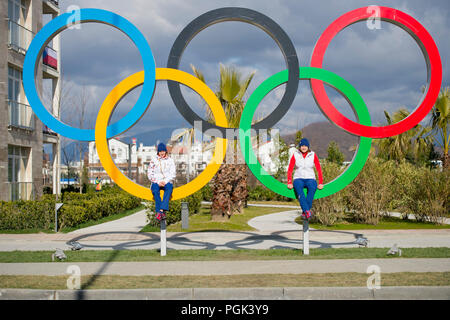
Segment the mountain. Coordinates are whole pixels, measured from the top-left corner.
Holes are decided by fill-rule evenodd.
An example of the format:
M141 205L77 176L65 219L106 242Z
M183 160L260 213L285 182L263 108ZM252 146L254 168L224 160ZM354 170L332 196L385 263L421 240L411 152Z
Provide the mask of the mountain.
M345 161L351 161L355 151L350 151L351 147L359 145L359 137L352 135L332 124L326 121L323 122L317 122L308 125L301 130L304 138L309 140L312 150L316 152L319 158L326 158L328 154L327 151L328 146L331 141L335 141L338 145L340 150L345 156ZM295 132L293 133L282 136L286 144L295 143Z
M137 138L137 145L139 146L140 143L143 143L144 146L150 146L155 145L158 141L161 142L167 143L171 136L174 130L179 129L178 127L168 127L166 128L156 129L133 135L129 135L129 136L121 138L120 140L127 143L131 143L132 138Z

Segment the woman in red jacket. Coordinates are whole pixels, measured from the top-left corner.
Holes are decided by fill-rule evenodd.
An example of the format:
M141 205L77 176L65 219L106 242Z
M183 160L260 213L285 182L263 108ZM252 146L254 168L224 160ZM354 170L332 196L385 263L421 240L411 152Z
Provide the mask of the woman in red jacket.
M290 189L294 188L301 206L303 212L302 217L306 219L310 218L312 214L311 212L312 204L316 190L323 188L323 180L321 168L319 160L316 154L309 149L310 145L308 139L302 139L299 144L299 150L295 151L290 160L288 171L288 188ZM314 168L316 168L318 175L319 184L317 184ZM302 189L307 188L307 195L306 198ZM292 174L295 166L294 180L292 183Z

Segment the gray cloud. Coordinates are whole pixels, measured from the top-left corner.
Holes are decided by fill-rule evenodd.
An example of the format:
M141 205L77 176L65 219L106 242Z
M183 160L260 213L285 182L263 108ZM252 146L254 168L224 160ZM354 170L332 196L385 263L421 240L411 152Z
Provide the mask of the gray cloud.
M279 24L291 38L299 56L300 65L307 66L317 39L329 24L345 12L364 6L373 4L373 2L357 0L342 1L332 0L323 1L255 0L244 1L144 0L102 0L94 1L83 0L79 1L61 1L62 11L70 5L77 5L82 8L95 7L116 12L132 22L148 39L158 67L165 67L170 49L179 32L191 21L206 11L225 6L239 6L251 8L269 16ZM419 48L402 29L383 22L381 30L369 30L364 23L358 23L344 30L331 43L324 60L324 68L334 72L346 79L357 89L367 104L374 123L380 123L384 120L383 110L393 111L405 105L412 112L421 96L420 89L426 80L425 64ZM62 33L62 59L64 76L78 89L84 85L90 88L92 99L90 110L94 119L103 100L111 89L125 77L142 69L142 62L138 51L127 37L109 26L90 23L82 25L81 30L67 30ZM275 42L263 32L254 26L237 22L228 22L215 25L200 32L188 46L182 59L181 69L190 72L189 64L194 64L205 73L208 85L213 89L217 83L219 62L235 65L248 72L255 69L257 73L249 90L250 94L260 83L273 74L286 68L283 57ZM425 26L433 37L440 51L444 70L443 85L450 85L450 66L446 58L450 53L450 12L447 0L427 2L418 0L406 1L377 1L377 4L404 10ZM188 126L187 122L179 115L168 94L166 84L157 85L157 91L148 112L129 132L137 132L142 130L167 126ZM294 104L278 125L285 132L292 131L309 123L326 119L315 104L306 81L302 81ZM255 117L269 114L277 104L284 89L279 88L267 96L261 104ZM130 110L138 94L130 93L115 112L113 122ZM354 117L344 98L330 89L330 98L345 115ZM204 106L196 94L185 92L190 104L199 115L204 116Z

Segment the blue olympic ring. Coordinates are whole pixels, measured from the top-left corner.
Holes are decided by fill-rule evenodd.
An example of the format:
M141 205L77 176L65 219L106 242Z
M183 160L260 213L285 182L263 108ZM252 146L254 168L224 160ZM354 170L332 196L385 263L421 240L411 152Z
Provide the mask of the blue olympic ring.
M93 22L104 23L113 26L127 35L137 47L142 57L145 75L145 79L139 99L131 110L122 119L108 127L107 132L107 137L111 138L127 130L142 117L151 101L153 97L156 82L155 78L156 68L155 61L150 47L146 39L140 31L130 22L124 18L112 12L99 9L81 9L76 11L65 13L53 19L38 32L31 43L29 47L25 58L23 70L23 86L30 105L39 119L51 129L68 138L83 141L95 141L95 131L92 129L81 129L72 127L55 118L43 105L36 89L35 76L39 62L38 58L42 53L45 47L55 35L71 26L74 23L80 23Z

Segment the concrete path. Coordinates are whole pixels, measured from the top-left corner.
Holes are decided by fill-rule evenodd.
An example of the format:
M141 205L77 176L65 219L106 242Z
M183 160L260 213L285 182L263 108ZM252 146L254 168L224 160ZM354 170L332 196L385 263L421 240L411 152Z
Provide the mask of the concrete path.
M104 232L138 232L148 224L147 217L145 210L143 210L136 213L117 220L112 221L92 226L85 228L79 229L67 234L73 235L82 234L90 234Z
M160 234L156 232L152 233L120 232L100 232L102 233L82 234L0 234L0 251L12 251L16 250L31 251L54 250L58 248L65 250L69 250L68 241L75 240L84 245L84 250L108 250L113 249L117 250L130 249L155 249L160 248ZM167 232L167 250L200 249L218 250L223 249L277 249L284 248L301 249L303 245L302 238L302 232L298 230L285 230L272 232L192 232L188 233L178 232ZM369 239L369 247L389 248L396 243L400 248L419 247L450 247L450 229L436 229L432 230L363 230L341 231L310 230L310 248L355 248L359 246L355 243L356 238L362 236Z
M269 214L257 217L254 218L248 221L249 225L259 231L276 231L295 230L302 231L302 225L296 224L295 220L300 214L300 210L292 210L290 211L285 211L278 213ZM314 230L311 227L310 230Z
M69 249L68 242L75 240L81 243L86 250L125 249L156 249L160 247L160 232L146 233L138 232L147 224L147 218L144 210L134 214L121 219L81 229L65 234L0 234L0 251L12 251L16 250L29 251L54 250L58 248L65 250ZM186 249L265 249L288 248L299 249L303 247L302 236L302 226L295 223L294 219L300 215L298 206L279 206L280 208L293 207L297 209L257 217L249 221L249 225L258 230L251 232L167 232L167 249L181 250ZM355 242L356 238L362 236L369 239L369 247L381 247L386 248L396 244L401 248L416 247L450 247L450 229L394 230L373 230L331 231L310 229L310 248L353 248L358 246Z
M414 272L450 272L450 258L435 258L431 259L423 258L391 258L389 259L364 259L308 260L264 260L242 261L167 261L145 262L71 262L37 263L0 263L0 275L44 275L48 276L59 275L65 275L69 266L75 265L79 267L82 275L106 275L139 276L150 275L154 276L171 275L223 275L246 274L296 274L319 273L338 273L349 272L366 273L369 266L375 265L380 268L381 273Z

